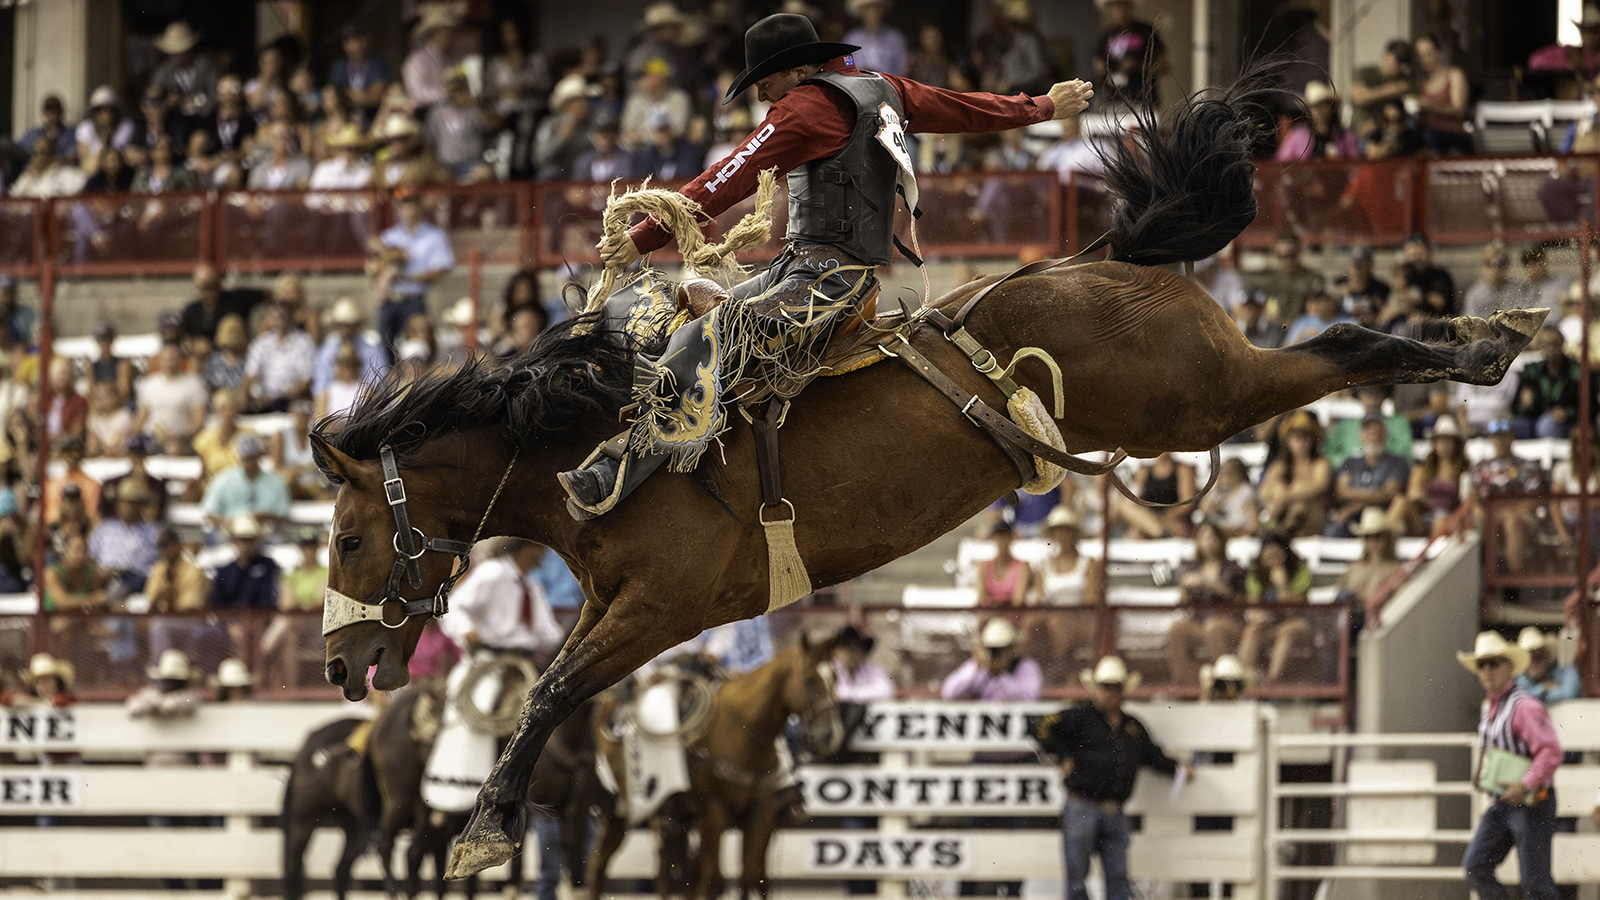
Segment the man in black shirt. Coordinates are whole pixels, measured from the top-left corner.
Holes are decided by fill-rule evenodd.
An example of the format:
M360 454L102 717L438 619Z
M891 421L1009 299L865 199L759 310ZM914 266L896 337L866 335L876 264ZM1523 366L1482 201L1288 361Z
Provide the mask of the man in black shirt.
M1123 807L1133 790L1138 768L1147 767L1172 777L1181 767L1186 777L1193 776L1189 766L1172 760L1156 745L1141 722L1121 709L1126 690L1137 685L1137 675L1130 678L1120 657L1109 656L1101 660L1092 674L1086 670L1080 675L1093 698L1041 720L1034 735L1044 753L1060 760L1066 794L1062 822L1068 900L1088 900L1084 882L1092 853L1099 853L1104 873L1106 900L1128 900L1130 893L1127 869L1129 826Z
M192 278L198 296L186 305L181 312L181 326L183 335L188 338L203 338L207 342L204 350L208 353L214 340L218 324L228 314L238 314L248 325L253 308L265 298L266 293L258 289L240 289L222 290L223 277L211 264L200 264Z
M1431 244L1422 233L1414 233L1406 239L1402 249L1403 261L1400 287L1412 294L1413 309L1424 318L1447 318L1459 315L1459 308L1453 279L1449 272L1433 263Z

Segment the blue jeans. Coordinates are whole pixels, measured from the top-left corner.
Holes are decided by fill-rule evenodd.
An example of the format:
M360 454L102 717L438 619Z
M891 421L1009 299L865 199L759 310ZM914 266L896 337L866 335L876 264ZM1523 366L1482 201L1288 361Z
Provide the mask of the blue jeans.
M426 313L426 294L395 294L379 305L377 312L377 329L379 333L381 345L391 366L396 362L396 349L401 339L406 324L412 316Z
M535 900L555 900L563 864L561 820L536 812L532 817L532 826L539 843L539 874L532 886L531 893Z
M1106 900L1129 900L1130 894L1127 866L1127 853L1130 832L1127 816L1121 812L1104 812L1097 806L1069 798L1065 803L1061 817L1063 836L1067 900L1088 900L1085 884L1092 854L1099 853L1104 875Z
M1519 857L1522 896L1528 900L1555 900L1557 893L1551 872L1552 838L1555 828L1556 801L1553 789L1546 798L1532 807L1512 806L1497 802L1486 810L1466 851L1462 862L1468 886L1483 900L1504 900L1510 896L1495 876L1495 869L1515 846Z

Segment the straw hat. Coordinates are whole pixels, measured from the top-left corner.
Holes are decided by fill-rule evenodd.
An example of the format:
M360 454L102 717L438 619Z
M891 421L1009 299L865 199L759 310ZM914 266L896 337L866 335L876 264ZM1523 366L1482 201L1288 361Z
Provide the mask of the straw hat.
M682 14L673 3L662 0L662 2L653 3L646 8L643 15L643 28L650 29L665 25L683 25L685 20Z
M117 483L115 490L115 499L119 502L127 502L140 504L149 503L155 499L144 479L139 477L126 477Z
M1520 674L1527 669L1529 662L1529 653L1525 648L1508 642L1496 631L1483 631L1476 636L1473 651L1457 652L1456 659L1470 672L1476 675L1476 668L1479 661L1491 658L1504 658L1511 662L1514 674Z
M1398 536L1403 532L1403 528L1384 510L1378 507L1368 507L1363 509L1359 521L1350 527L1350 532L1357 537L1362 537L1388 533Z
M1061 527L1076 529L1080 529L1080 522L1078 516L1069 508L1063 505L1059 505L1052 509L1046 518L1043 526L1045 530Z
M188 682L194 680L194 674L187 655L180 649L167 649L161 653L157 665L148 669L147 674L152 680L171 680Z
M1285 439L1291 432L1299 430L1310 433L1314 440L1320 440L1323 434L1321 426L1313 415L1302 408L1285 416L1280 423L1278 430L1279 439Z
M21 676L25 684L32 686L39 678L49 676L56 677L64 689L70 689L75 675L72 665L43 652L32 655L27 671Z
M1087 669L1080 671L1080 680L1085 687L1092 688L1101 684L1121 684L1125 690L1131 690L1137 687L1141 679L1139 673L1129 673L1123 660L1115 655L1102 658L1092 672Z
M242 514L233 518L228 524L228 532L230 537L236 539L260 539L261 531L259 524L253 515Z
M419 128L414 118L408 114L401 112L390 112L374 136L384 141L405 137L416 137L419 133Z
M471 297L462 297L445 312L444 319L446 324L456 327L463 328L473 327L476 323Z
M1459 440L1462 436L1458 425L1452 416L1441 416L1428 431L1428 439L1439 437L1453 437Z
M215 676L212 680L213 686L217 688L227 688L250 687L254 685L256 680L243 661L237 658L223 659L219 665Z
M328 140L328 146L337 149L364 149L368 144L368 140L359 127L353 123L346 123L337 130Z
M1329 102L1327 103L1337 102L1337 95L1329 85L1321 81L1314 80L1307 83L1304 90L1303 98L1307 106L1314 106L1320 103Z
M116 108L120 105L119 98L115 90L110 85L101 85L92 92L89 98L88 106L91 111L104 107Z
M1547 651L1553 650L1552 646L1555 642L1555 637L1545 633L1537 627L1531 625L1523 628L1519 634L1517 645L1524 650L1531 654L1533 651L1543 649Z
M348 297L339 297L330 309L329 320L334 325L358 325L362 323L363 317L360 310L352 299Z
M201 40L201 35L192 29L185 20L177 20L168 25L154 43L155 47L163 53L171 55L181 54L193 48Z
M574 73L562 78L553 88L549 98L549 107L553 110L558 110L568 102L574 99L596 96L598 89L591 87L582 75Z
M459 20L448 8L437 6L429 6L424 12L412 31L413 38L421 40L435 31L443 29L453 29L459 24Z
M1016 641L1018 634L1016 628L1008 621L1002 618L993 618L983 628L980 637L980 643L986 648L997 649L1011 646Z
M1254 671L1246 669L1236 655L1225 654L1217 657L1215 662L1201 666L1199 679L1202 690L1210 690L1216 681L1235 681L1246 687L1254 683L1256 676Z

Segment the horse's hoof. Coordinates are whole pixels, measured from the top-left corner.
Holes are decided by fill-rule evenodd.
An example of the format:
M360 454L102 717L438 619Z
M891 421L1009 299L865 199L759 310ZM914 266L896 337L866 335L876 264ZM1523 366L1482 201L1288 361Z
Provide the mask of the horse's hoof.
M1496 312L1490 318L1490 324L1509 340L1516 342L1519 348L1526 345L1535 335L1546 319L1550 311L1546 308L1534 308L1532 309L1515 309Z
M468 878L486 869L512 860L519 846L506 832L503 819L498 816L494 807L486 807L475 812L454 848L449 866L445 875L446 879L453 880Z

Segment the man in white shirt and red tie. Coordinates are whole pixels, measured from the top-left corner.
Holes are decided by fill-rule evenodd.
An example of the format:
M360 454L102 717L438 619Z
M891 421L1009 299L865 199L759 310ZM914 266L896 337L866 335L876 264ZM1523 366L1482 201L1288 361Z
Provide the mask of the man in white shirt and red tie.
M473 565L451 595L451 614L439 620L444 632L469 654L481 648L531 657L546 657L559 648L564 636L554 617L542 586L530 576L547 550L544 546L506 537L502 545L494 548L490 558Z

